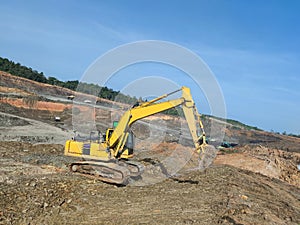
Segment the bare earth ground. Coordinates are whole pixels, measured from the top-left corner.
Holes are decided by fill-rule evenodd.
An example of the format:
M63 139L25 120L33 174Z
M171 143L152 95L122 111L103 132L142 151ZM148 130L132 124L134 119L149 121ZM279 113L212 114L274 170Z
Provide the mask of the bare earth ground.
M146 224L152 223L161 224L266 224L298 224L300 220L300 195L299 188L288 184L277 179L273 179L263 175L229 166L214 166L204 171L186 171L180 176L167 179L157 184L139 187L134 185L119 187L71 174L66 170L65 166L69 159L62 157L62 146L54 144L42 144L34 145L26 143L20 144L13 142L1 142L0 152L1 156L1 180L0 184L1 204L0 223L5 224Z
M279 172L263 175L257 171L252 172L253 169L266 168L261 163L267 161L261 159L265 152L256 150L262 147L252 147L260 154L254 154L258 157L250 157L251 147L246 146L242 152L224 154L220 152L216 160L216 164L205 170L188 170L198 164L194 155L185 168L174 176L151 185L141 186L136 186L140 181L134 181L126 187L119 187L71 174L66 167L73 159L63 157L63 145L57 144L33 142L0 141L0 147L0 224L150 224L276 224L300 224L300 203L299 172L294 170L292 182L294 186L280 180L281 176ZM158 160L169 154L164 149L174 150L176 144L164 143L156 147L152 152L142 150L136 157L144 161L145 165L149 167L149 156L154 161L150 176L143 177L151 181L151 175L164 176ZM15 126L10 127L12 133L23 136L23 129L16 129L29 124L15 120ZM286 158L293 161L285 161L279 157L282 162L291 163L299 159L287 154ZM60 141L59 135L52 134L54 138ZM47 130L46 136L50 131L50 124ZM45 140L40 133L40 140ZM274 160L279 155L274 153ZM38 122L32 126L40 126ZM221 164L231 164L236 167ZM52 127L55 132L57 127ZM1 128L7 130L7 126ZM276 163L272 166L276 169Z
M137 126L136 131L141 129L140 139L137 145L136 158L147 167L144 175L137 181L132 180L128 186L116 186L69 173L68 164L74 160L63 155L63 142L73 134L70 130L70 115L69 111L55 112L64 119L62 123L56 123L52 120L54 112L44 110L19 108L2 103L0 117L0 224L300 224L300 171L296 168L300 161L299 139L293 139L266 133L247 131L228 131L228 137L237 138L241 134L240 145L233 149L224 149L218 152L213 164L208 169L203 169L203 164L210 164L214 156L203 159L199 165L198 156L192 153L192 149L185 140L180 145L176 141L176 135L171 134L156 145L153 140L143 136L146 131L144 126ZM254 141L261 140L260 144L245 143ZM160 138L158 133L154 138ZM183 165L182 170L176 170ZM20 93L17 89L13 92ZM171 154L175 151L176 155Z

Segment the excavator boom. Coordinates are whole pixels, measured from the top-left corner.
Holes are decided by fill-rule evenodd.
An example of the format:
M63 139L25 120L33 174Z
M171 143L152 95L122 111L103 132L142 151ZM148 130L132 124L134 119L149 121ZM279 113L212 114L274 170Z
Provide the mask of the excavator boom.
M183 87L178 90L173 92L159 97L148 102L143 103L125 112L120 120L118 125L112 134L108 144L111 148L117 143L124 141L121 137L126 133L132 124L136 121L154 114L173 108L177 106L182 105L183 110L194 144L197 151L201 148L201 144L205 146L205 133L203 125L201 119L194 102L189 88ZM157 102L177 92L182 90L182 97L177 99L161 102ZM201 133L200 137L197 132L197 125Z
M67 140L65 147L65 155L76 157L82 157L90 161L76 162L70 165L72 171L91 176L92 175L103 181L111 183L126 183L127 179L132 176L139 176L143 171L143 165L127 160L133 156L133 149L130 148L128 143L131 137L130 128L133 123L144 118L181 105L193 140L196 149L199 153L206 144L204 128L199 114L196 107L189 88L183 86L182 88L173 92L161 96L150 101L137 104L125 112L114 129L107 129L105 137L105 141L101 142L89 141L84 142L73 140ZM176 99L162 101L169 96L181 90L182 94L181 97ZM91 173L91 168L95 170Z

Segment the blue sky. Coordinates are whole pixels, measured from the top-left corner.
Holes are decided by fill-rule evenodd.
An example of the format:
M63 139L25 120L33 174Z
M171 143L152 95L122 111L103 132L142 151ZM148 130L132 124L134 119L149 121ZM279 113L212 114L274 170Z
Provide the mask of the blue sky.
M188 1L91 1L32 1L12 1L1 1L0 28L0 56L5 57L42 72L47 76L55 76L62 80L69 80L80 79L87 68L94 60L107 51L120 45L135 41L146 40L161 40L173 42L188 48L200 56L214 73L222 89L226 103L228 118L236 119L248 124L260 127L266 130L284 131L300 134L300 94L299 90L300 84L300 25L300 2L295 0L285 1L234 0ZM137 78L137 75L129 75L135 72L145 75L158 75L163 72L165 77L170 79L176 75L180 78L180 72L158 66L151 71L148 66L132 68L126 70L108 84L115 89L121 89L124 82ZM185 81L179 78L176 82L185 85ZM207 106L204 106L204 113L208 112ZM172 75L167 74L174 71Z

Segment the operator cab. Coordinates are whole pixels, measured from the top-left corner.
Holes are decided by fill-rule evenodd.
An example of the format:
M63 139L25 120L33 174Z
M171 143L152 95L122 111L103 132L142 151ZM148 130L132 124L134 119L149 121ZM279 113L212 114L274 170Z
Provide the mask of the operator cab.
M124 146L124 149L128 149L128 154L131 155L133 154L134 144L134 136L132 131L130 131L132 130L128 131L128 136L126 142ZM114 121L113 124L113 128L109 128L107 129L106 134L103 135L103 140L105 140L107 142L111 136L114 131L114 130L118 125L118 121Z

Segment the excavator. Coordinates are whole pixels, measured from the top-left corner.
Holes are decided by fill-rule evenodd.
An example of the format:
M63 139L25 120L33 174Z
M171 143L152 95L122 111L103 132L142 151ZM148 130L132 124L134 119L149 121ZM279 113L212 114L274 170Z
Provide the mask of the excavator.
M83 158L84 160L70 163L70 171L86 176L98 179L107 183L116 184L127 184L130 178L139 177L143 172L144 166L140 163L133 161L133 134L130 128L134 122L149 116L178 106L182 107L195 148L198 153L204 150L206 144L204 127L194 102L189 88L183 86L181 89L165 94L150 101L140 102L135 105L124 113L118 122L114 122L113 128L108 128L104 135L98 135L94 138L82 139L74 137L66 141L64 155L69 156ZM180 91L182 92L181 97L173 100L166 100L167 97Z

